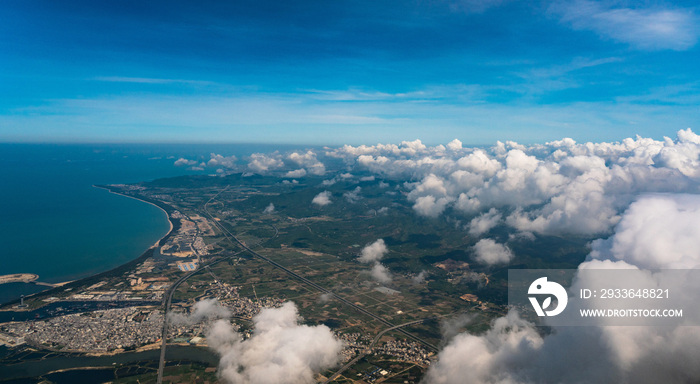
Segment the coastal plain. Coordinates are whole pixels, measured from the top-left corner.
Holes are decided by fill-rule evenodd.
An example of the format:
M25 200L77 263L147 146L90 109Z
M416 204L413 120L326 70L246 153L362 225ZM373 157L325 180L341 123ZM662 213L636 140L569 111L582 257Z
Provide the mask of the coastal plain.
M214 299L231 314L231 323L244 338L251 336L253 318L264 308L279 307L291 300L307 325L326 325L344 343L341 366L319 373L317 382L341 383L418 383L446 339L445 324L454 324L452 333L465 330L478 334L488 328L491 320L506 313L508 268L544 265L544 254L550 267L573 268L585 257L587 239L540 236L534 241L511 242L516 256L510 266L483 266L473 261L472 247L476 241L459 224L414 216L403 185L389 180L341 180L329 185L320 177L307 177L292 181L286 177L237 174L221 176L186 176L139 183L100 186L112 192L141 200L162 208L171 222L171 231L138 259L112 270L25 298L26 308L16 308L17 302L6 305L0 328L2 348L0 375L8 379L26 379L23 369L32 366L32 377L48 380L62 372L50 363L53 359L72 359L74 377L104 374L113 382L157 382L159 374L163 382L217 382L217 358L207 347L206 331L212 320L196 322L164 322L170 316L188 316L201 301ZM382 261L391 279L379 281L372 276L372 267L357 260L363 248L381 239L387 250ZM326 191L333 204L311 204L320 191ZM496 238L509 238L508 228L495 228L492 232ZM99 358L113 357L116 364L105 368ZM162 350L162 357L135 357ZM177 349L189 351L186 359L177 354ZM359 187L362 191L361 199L352 193ZM459 324L451 320L469 318Z

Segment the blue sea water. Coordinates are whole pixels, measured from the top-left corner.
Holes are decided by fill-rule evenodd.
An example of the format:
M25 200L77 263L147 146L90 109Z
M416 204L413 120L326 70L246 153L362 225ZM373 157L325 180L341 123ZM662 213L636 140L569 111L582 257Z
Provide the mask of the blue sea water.
M40 275L40 281L53 283L81 278L110 269L136 258L168 231L169 227L165 214L154 206L91 186L95 184L128 183L189 174L207 174L214 170L194 171L174 166L174 161L180 157L207 161L210 153L243 157L255 152L271 152L279 146L259 145L157 145L133 144L113 145L0 144L0 275L14 273L34 273ZM42 289L29 284L13 283L0 286L0 304Z

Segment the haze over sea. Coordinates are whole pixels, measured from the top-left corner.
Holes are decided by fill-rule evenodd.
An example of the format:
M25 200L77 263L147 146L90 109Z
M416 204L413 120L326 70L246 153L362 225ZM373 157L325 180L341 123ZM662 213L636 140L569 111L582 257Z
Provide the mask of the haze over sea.
M68 144L64 145L32 144L0 144L0 220L0 275L15 273L34 273L40 275L40 281L53 283L81 278L113 268L138 257L168 231L169 227L165 214L154 206L92 187L96 184L129 183L188 174L204 174L208 171L194 171L174 166L174 161L180 157L208 159L211 152L242 157L255 152L270 152L280 147L267 145L156 145L134 144ZM0 303L44 289L30 284L15 283L0 285Z

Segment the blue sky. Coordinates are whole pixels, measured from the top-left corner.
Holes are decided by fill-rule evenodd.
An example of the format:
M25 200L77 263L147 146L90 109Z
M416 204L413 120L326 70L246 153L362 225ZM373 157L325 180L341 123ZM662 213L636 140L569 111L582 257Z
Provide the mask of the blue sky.
M499 139L531 143L571 137L578 141L614 141L638 134L651 137L674 136L677 129L700 129L700 59L698 49L700 18L695 2L627 1L509 1L505 0L325 1L45 1L4 0L0 24L0 142L255 142L317 144L358 144L420 139L429 144L445 143L456 137L466 144L491 144Z

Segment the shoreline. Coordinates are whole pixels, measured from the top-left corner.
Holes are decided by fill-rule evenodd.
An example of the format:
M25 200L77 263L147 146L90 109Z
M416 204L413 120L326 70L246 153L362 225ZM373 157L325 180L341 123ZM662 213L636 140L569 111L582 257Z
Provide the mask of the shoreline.
M152 256L156 248L162 245L168 237L172 234L175 227L167 210L160 206L152 202L128 195L113 191L106 186L92 185L92 187L103 189L113 194L123 196L155 206L162 211L165 215L170 227L167 233L144 251L137 257L122 264L108 270L70 281L56 283L53 287L42 291L24 296L25 299L35 297L40 295L47 294L56 289L60 289L74 285L87 284L89 280L97 279L123 269L130 268ZM6 311L17 310L19 309L11 307L20 302L19 298L4 303L0 303L0 311Z
M140 199L136 197L113 191L113 190L105 186L96 185L92 185L92 187L105 190L112 194L113 194L129 198L149 204L156 207L162 211L165 215L170 227L167 233L159 239L156 242L151 248L157 246L165 238L170 235L173 230L174 226L171 219L170 215L165 209L154 203L146 200Z

